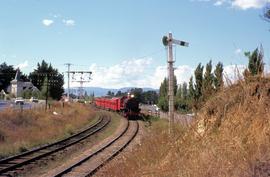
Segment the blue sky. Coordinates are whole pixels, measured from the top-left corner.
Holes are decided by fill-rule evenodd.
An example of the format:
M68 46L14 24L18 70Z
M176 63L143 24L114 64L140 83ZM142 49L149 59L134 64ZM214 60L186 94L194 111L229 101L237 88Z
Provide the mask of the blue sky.
M0 4L0 63L4 62L16 66L20 66L23 72L30 73L42 59L49 62L61 72L67 71L63 63L72 63L72 70L93 70L93 80L87 86L97 86L118 88L127 86L150 87L159 87L160 81L166 76L166 51L161 41L162 36L171 31L175 38L185 40L191 44L189 48L176 47L176 75L180 82L187 81L194 69L200 62L204 64L211 59L215 65L219 61L223 62L229 73L233 72L232 65L238 64L240 68L247 63L247 59L243 56L243 52L253 50L262 43L265 53L265 64L270 65L270 24L260 18L263 6L270 0L173 0L169 1L163 0L118 0L112 1L106 0L72 0L68 1L62 0L53 1L29 0L25 1L15 0L2 0Z

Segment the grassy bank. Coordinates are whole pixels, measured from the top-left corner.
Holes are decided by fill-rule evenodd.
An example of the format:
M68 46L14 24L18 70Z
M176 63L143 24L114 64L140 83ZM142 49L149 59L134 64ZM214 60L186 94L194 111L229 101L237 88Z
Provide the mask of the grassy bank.
M148 133L137 148L131 153L122 157L122 161L112 162L103 176L189 176L195 177L208 176L214 176L218 177L231 176L261 176L267 174L270 169L270 78L255 78L246 82L242 81L228 87L209 100L200 111L191 126L187 128L176 125L176 130L174 136L170 136L168 132L168 123L164 121L153 122L152 126L148 129Z
M118 127L120 123L121 116L115 113L106 111L98 110L96 113L96 117L104 116L109 116L111 117L111 121L109 125L105 127L104 131L99 132L88 138L84 141L78 144L74 147L69 148L67 152L65 153L59 154L52 160L45 164L43 163L39 165L36 165L35 168L32 168L24 173L19 175L23 176L27 177L30 176L37 177L45 175L46 176L51 176L47 174L50 170L50 169L54 169L66 163L75 158L77 158L82 155L83 152L87 151L91 148L95 146L100 142L101 142L113 134L114 134Z
M97 120L96 114L94 110L87 106L80 104L66 104L64 109L60 103L55 103L49 111L45 112L44 109L39 109L25 110L22 112L9 109L0 112L0 155L2 158L10 155L25 151L35 146L55 141L71 135L72 134Z

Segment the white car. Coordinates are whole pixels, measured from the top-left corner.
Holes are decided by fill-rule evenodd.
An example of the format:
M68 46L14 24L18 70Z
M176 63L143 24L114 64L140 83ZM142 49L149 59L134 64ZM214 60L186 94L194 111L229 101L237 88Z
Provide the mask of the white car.
M31 97L30 100L31 102L38 103L38 99L33 97Z
M16 103L14 104L24 104L24 99L21 97L17 97L14 102Z

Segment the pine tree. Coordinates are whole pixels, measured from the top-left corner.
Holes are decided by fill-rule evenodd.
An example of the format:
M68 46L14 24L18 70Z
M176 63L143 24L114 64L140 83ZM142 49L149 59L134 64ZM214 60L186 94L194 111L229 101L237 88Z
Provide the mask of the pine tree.
M177 100L181 99L182 97L182 85L180 84L177 90L176 99Z
M245 70L245 75L246 77L248 73L249 74L253 76L258 75L260 75L259 76L263 74L264 69L263 56L264 58L263 49L261 45L260 49L258 48L255 49L252 53L248 52L245 53L245 56L247 56L249 60L248 66L248 70Z
M182 86L182 99L186 101L188 97L188 93L187 84L185 81Z
M168 90L168 82L166 78L164 78L163 82L161 84L159 91L158 106L162 109L160 110L167 111L168 111L168 102L167 98Z
M46 76L49 81L51 97L58 100L61 98L64 91L63 84L64 86L64 76L58 72L58 70L53 68L51 64L49 64L43 60L42 59L41 65L39 62L37 65L37 69L36 69L32 72L29 74L29 78L32 82L34 86L36 86L40 91L42 88L42 84L44 81Z
M202 92L203 80L203 68L204 68L201 64L201 62L197 67L194 73L195 75L195 97L194 97L197 102L202 96Z
M161 83L159 95L165 97L163 96L167 97L167 92L168 88L167 90L168 84L168 82L166 78L165 77L162 83Z
M179 107L180 103L182 99L182 86L180 83L179 86L177 90L177 92L175 98L175 105L176 111Z
M189 94L188 93L189 97L189 98L191 101L195 99L195 90L193 84L194 84L193 81L193 76L191 76L189 83L189 90L188 88Z
M214 71L214 86L216 91L220 90L223 86L224 85L223 76L223 65L220 61L216 66L215 70Z
M174 81L173 79L174 87L174 96L176 96L178 86L177 85L177 78L174 74Z
M16 75L16 71L13 67L12 65L8 65L4 62L5 63L0 64L0 92L3 89L6 93L7 91L7 89L10 84L10 81L15 78L13 77Z
M213 86L213 82L214 78L212 72L212 61L210 60L206 65L206 70L204 74L203 83L203 87L202 92L204 100L206 100L211 94L212 96L212 94L214 90Z

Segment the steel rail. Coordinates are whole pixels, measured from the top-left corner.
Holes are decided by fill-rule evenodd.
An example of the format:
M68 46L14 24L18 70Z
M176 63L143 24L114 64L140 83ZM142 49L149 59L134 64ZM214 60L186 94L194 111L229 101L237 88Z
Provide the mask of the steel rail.
M16 168L18 168L35 161L47 156L48 156L58 151L62 150L79 142L87 138L92 135L101 130L107 125L108 125L111 120L110 118L106 117L102 117L93 125L86 129L67 138L48 145L43 146L24 153L7 158L0 161L0 175L1 175L10 171L16 170ZM16 162L16 160L21 160L21 162ZM33 157L30 156L33 155L37 155Z
M92 158L92 157L97 155L109 147L118 140L125 135L127 131L130 126L130 122L129 121L126 127L122 133L108 143L106 144L96 151L88 155L88 156L81 160L69 167L55 175L54 177L60 177L65 175L72 171L75 168L81 165ZM126 148L131 141L135 138L139 130L139 124L137 120L136 123L136 128L134 133L122 147L115 152L109 157L102 162L102 163L87 174L86 176L91 176L97 172L98 170L117 155L125 148Z

